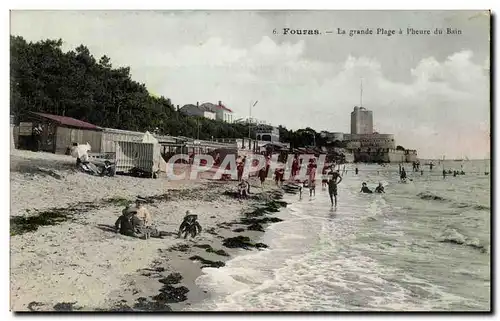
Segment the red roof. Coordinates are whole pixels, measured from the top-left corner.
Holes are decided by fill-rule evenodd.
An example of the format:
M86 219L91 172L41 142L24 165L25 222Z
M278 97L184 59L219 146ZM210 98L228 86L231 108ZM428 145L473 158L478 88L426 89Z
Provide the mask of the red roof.
M44 118L46 118L56 122L62 125L79 128L85 129L89 129L98 130L101 128L97 126L80 120L78 120L70 117L48 114L44 113L32 112L32 113Z
M232 110L226 107L222 104L218 105L215 106L219 108L220 108L229 112L233 112Z

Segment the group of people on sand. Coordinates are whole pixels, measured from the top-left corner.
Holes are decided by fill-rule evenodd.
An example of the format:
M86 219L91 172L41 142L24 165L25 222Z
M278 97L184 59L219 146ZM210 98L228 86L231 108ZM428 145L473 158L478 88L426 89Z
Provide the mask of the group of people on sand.
M151 237L158 238L163 238L171 233L157 230L152 224L152 217L148 210L143 204L147 201L139 196L134 203L136 204L129 205L122 211L122 215L115 221L115 231L123 235L136 238L147 239ZM200 233L202 229L201 226L197 220L197 215L194 215L188 210L179 228L178 235L179 238L184 232L184 239L189 234L193 237Z
M115 225L116 232L118 232L123 235L139 238L144 238L155 237L162 238L162 234L152 227L152 218L147 208L143 206L145 200L141 198L136 198L135 204L129 205L122 211L122 215L116 220Z

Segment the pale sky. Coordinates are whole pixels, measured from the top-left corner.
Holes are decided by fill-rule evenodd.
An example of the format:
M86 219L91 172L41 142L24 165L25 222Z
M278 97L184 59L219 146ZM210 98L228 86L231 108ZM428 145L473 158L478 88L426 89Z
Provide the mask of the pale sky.
M489 31L490 23L488 13L464 11L432 12L344 11L106 11L11 11L11 33L32 41L63 38L65 51L84 43L98 60L103 55L109 56L114 67L131 66L132 79L146 84L151 93L170 98L175 105L222 101L240 117L248 117L251 101L260 101L252 110L253 117L292 129L311 127L318 130L350 132L350 112L360 101L360 79L363 78L363 107L373 111L375 131L395 134L396 143L407 148L417 149L421 158L459 157L482 158L489 154L489 85ZM337 35L337 27L347 30L373 28L402 29L404 35L360 35L352 37ZM406 28L433 29L460 28L461 35L406 35ZM321 35L283 35L283 28L300 29L319 29Z

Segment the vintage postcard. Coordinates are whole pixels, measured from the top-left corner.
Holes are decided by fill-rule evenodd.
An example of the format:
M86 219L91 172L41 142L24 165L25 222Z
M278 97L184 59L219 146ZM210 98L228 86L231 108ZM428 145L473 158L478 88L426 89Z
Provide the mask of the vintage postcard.
M12 311L280 311L491 312L490 37L491 11L256 11L11 11L10 32L10 307Z

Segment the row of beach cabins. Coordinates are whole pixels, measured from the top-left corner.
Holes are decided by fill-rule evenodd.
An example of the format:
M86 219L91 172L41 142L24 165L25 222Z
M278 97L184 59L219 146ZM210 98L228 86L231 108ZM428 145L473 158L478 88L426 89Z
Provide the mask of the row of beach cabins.
M36 112L31 112L16 121L11 116L11 148L38 151L59 154L69 154L72 145L89 143L91 147L91 158L103 160L108 159L115 161L117 173L129 171L134 168L138 168L146 172L166 171L166 162L173 156L179 154L193 155L198 154L210 154L214 157L217 153L222 161L229 154L243 156L253 153L280 153L284 156L289 152L312 153L317 154L323 152L319 150L303 150L291 151L288 144L260 141L248 139L223 139L211 141L196 140L192 138L160 135L109 128L102 128L86 122L69 117Z

